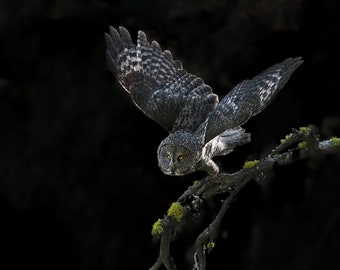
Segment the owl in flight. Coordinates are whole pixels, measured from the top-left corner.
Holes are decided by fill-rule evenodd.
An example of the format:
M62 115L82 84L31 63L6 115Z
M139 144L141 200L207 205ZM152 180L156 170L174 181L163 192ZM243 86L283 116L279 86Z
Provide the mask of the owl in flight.
M107 47L106 54L109 69L114 74L121 85L130 95L135 105L149 117L165 128L170 133L160 144L157 151L159 167L164 174L178 176L185 175L201 169L209 174L218 174L219 168L212 159L213 157L228 154L236 147L250 142L250 134L240 127L253 116L261 112L274 98L287 82L291 75L304 62L300 57L287 59L280 63L274 65L252 79L243 81L238 84L221 100L201 78L187 72L182 66L181 62L173 59L171 52L167 50L163 51L155 40L149 43L144 32L138 31L137 45L134 44L127 29L123 27L117 29L110 27L109 33L104 33Z

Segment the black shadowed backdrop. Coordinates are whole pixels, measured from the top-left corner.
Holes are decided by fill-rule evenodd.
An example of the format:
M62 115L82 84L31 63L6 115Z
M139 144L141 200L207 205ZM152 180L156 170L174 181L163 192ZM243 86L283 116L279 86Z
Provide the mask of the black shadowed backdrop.
M18 269L23 266L35 269L73 269L90 270L125 269L149 269L158 256L158 243L153 241L150 232L153 223L165 213L171 202L176 200L191 183L204 175L198 174L181 177L167 177L158 170L156 152L158 144L168 133L136 108L108 70L105 59L104 33L112 26L124 25L130 32L134 41L138 30L143 30L150 40L156 39L163 49L171 49L175 59L180 59L186 70L201 77L222 97L242 79L252 78L266 68L289 57L302 56L305 62L294 74L284 89L267 109L244 126L252 135L252 143L235 149L229 156L217 159L226 172L236 172L246 159L260 158L267 153L293 128L310 125L324 139L340 135L339 83L340 35L339 1L290 0L192 1L72 1L60 0L50 1L34 0L18 1L2 0L0 4L0 223L0 269ZM208 269L336 269L340 268L340 156L334 154L298 162L286 167L277 168L263 187L251 182L244 188L223 220L213 253L207 256ZM207 226L219 209L220 200L212 200L204 206L202 215L178 233L171 251L179 269L192 269L192 245L199 232Z

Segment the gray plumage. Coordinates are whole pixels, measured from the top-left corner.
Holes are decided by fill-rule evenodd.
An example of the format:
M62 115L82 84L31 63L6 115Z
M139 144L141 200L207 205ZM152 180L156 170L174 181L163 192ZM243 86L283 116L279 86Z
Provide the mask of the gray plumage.
M250 142L250 134L245 132L241 127L249 118L261 112L273 99L286 83L292 74L303 62L300 57L287 59L271 67L252 79L243 81L237 85L220 101L209 86L200 78L187 72L183 68L180 61L174 60L170 51L162 51L158 43L154 40L150 44L142 31L138 31L137 45L133 44L130 34L124 27L119 27L119 31L110 26L110 33L104 33L107 47L106 54L109 68L123 87L130 95L136 106L148 116L169 131L169 135L160 144L157 152L159 166L164 173L170 175L183 175L199 170L204 170L211 175L219 172L219 167L212 161L213 157L230 153L234 147Z

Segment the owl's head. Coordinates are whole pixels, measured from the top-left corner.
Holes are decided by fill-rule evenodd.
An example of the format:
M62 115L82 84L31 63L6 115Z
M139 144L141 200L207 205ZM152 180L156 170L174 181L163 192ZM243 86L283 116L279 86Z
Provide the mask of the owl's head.
M161 142L158 148L158 164L163 173L167 175L178 176L185 175L196 171L197 165L201 158L201 154L202 148L197 137L192 134L185 132L176 132L171 134Z

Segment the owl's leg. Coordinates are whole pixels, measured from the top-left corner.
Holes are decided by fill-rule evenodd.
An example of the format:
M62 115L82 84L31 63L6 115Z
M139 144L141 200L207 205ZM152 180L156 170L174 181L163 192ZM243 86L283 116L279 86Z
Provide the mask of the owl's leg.
M209 160L200 166L199 169L200 170L206 171L209 175L215 175L219 173L219 168L214 161L210 159L211 160Z

